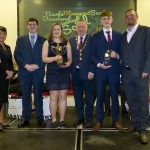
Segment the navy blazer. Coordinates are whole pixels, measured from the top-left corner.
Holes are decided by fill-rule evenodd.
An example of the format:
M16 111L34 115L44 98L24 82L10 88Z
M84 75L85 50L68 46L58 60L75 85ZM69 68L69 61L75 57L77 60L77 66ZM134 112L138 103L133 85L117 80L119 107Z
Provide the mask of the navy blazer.
M92 36L88 35L88 33L85 38L84 43L81 45L84 46L85 42L87 39L88 38L87 44L86 45L82 52L82 60L80 60L79 59L79 53L77 49L77 44L76 37L71 38L69 41L71 45L72 49L72 63L69 69L70 69L70 71L73 79L75 74L76 68L76 66L78 62L78 59L80 62L79 61L80 67L80 75L83 80L88 80L88 72L93 72L92 69L92 64L90 60L90 45L92 40ZM89 38L87 37L89 36Z
M91 51L91 55L90 58L92 62L95 66L95 70L94 72L99 74L103 73L104 69L98 68L97 65L99 63L103 64L104 59L104 55L107 49L107 47L105 43L107 43L107 41L104 34L103 30L95 34L94 35L92 40L91 49L90 47ZM121 69L120 65L121 51L122 38L122 34L116 31L112 30L112 35L111 50L112 50L119 54L119 59L113 58L110 59L110 65L113 67L111 68L113 72L121 74L120 73Z
M16 45L14 53L14 56L19 67L18 72L18 74L22 76L26 76L30 74L31 72L28 71L25 67L26 64L36 64L39 68L37 70L33 71L33 75L36 76L44 76L45 72L45 65L42 61L42 47L45 40L45 38L38 35L36 42L33 49L32 48L30 43L29 34L22 36L17 39Z

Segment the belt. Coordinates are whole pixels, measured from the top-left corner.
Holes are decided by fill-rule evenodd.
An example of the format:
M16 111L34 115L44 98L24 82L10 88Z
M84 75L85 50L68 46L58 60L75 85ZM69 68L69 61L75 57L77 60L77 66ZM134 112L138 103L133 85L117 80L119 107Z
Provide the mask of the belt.
M129 70L133 70L131 68L127 66L126 69Z

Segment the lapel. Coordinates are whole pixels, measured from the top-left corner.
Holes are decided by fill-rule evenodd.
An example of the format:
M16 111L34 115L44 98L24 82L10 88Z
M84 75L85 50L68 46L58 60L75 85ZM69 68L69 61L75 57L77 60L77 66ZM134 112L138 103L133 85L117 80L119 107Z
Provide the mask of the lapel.
M30 51L32 50L31 43L30 44L29 34L25 35L25 45L27 46L27 50Z
M39 34L38 36L37 34L37 39L34 46L33 51L36 52L39 46L40 40Z
M113 29L112 32L112 44L111 42L112 45L112 49L116 43L117 41L118 43L117 39L117 35L115 31Z
M73 50L74 48L76 53L77 51L77 36L73 37L73 44L72 42L73 46Z
M128 43L133 44L136 38L140 32L140 30L141 26L139 24L137 28L137 29L130 40L130 42Z
M102 51L102 53L105 53L106 50L108 50L106 49L106 43L107 43L106 37L105 37L103 30L102 30L99 32L99 38L97 38L98 41L97 42L102 44L99 47L101 47L101 51ZM101 46L102 46L102 47Z
M11 58L8 52L7 53L8 49L8 46L6 45L5 44L6 50L3 50L2 46L0 44L0 51L3 52L4 55L10 60L11 60Z
M103 43L105 43L107 41L104 35L104 33L102 29L99 33L100 40L99 38L99 40Z

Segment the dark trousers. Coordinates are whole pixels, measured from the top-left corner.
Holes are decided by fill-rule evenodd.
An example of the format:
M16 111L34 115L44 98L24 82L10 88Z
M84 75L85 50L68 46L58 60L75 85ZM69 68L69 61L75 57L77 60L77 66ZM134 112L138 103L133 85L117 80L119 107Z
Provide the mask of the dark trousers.
M94 97L93 99L94 93L94 81L92 80L85 80L81 79L80 74L80 70L78 70L80 69L76 70L75 76L72 80L72 84L75 101L75 104L77 112L77 119L79 120L83 120L84 118L84 93L85 95L85 110L86 120L88 121L92 121L93 117L93 103Z
M114 122L118 122L119 120L119 109L118 94L120 78L119 79L119 74L113 73L109 70L111 69L108 69L104 70L104 71L103 75L99 74L96 74L96 83L97 95L96 112L97 118L97 122L101 123L101 124L103 123L104 115L104 111L103 104L105 100L105 93L107 82L109 83L110 92L112 99L112 121Z
M131 124L133 127L138 129L138 133L141 134L146 134L147 132L146 128L148 127L149 123L149 107L148 103L149 83L149 77L147 77L143 79L140 77L135 77L131 70L129 70L125 69L123 73L123 83L127 100L128 103L131 116ZM141 75L142 77L142 74Z
M43 80L43 76L33 76L32 72L29 76L20 76L20 78L19 76L21 85L23 97L22 98L22 102L23 112L22 110L23 118L24 120L29 121L31 117L31 99L32 87L33 85L34 97L34 102L36 113L36 117L37 121L39 119L43 119L43 107L42 92Z
M126 97L123 85L121 84L120 83L119 90L119 91L121 99L121 103L122 111L126 111L125 105L126 99ZM109 85L106 86L105 97L105 101L104 102L105 106L105 110L110 110L110 92Z

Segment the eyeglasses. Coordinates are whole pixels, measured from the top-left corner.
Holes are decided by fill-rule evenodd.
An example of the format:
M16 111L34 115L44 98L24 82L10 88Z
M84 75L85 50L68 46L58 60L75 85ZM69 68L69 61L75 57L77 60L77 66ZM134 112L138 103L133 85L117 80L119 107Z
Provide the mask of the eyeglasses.
M130 15L126 15L125 18L132 18L136 17L136 15L132 14Z

